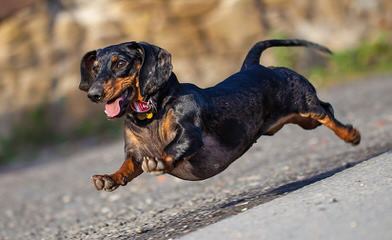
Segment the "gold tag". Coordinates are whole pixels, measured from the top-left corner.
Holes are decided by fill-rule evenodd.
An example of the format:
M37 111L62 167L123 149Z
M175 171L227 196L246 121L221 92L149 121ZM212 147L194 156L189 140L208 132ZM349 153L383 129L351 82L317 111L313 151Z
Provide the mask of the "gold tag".
M145 116L147 119L151 119L153 117L153 113L151 112L149 112L145 114Z

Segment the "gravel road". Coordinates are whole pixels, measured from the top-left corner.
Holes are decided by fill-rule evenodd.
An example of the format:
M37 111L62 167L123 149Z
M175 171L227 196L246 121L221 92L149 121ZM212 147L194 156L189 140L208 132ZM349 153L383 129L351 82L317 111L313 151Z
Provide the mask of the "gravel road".
M263 137L240 159L233 164L223 173L211 179L199 182L186 182L167 175L157 177L145 174L112 193L97 192L90 182L90 176L97 173L108 173L119 167L123 160L122 140L101 146L90 146L80 150L68 149L40 156L51 161L35 164L31 166L15 170L1 171L0 176L0 240L31 239L165 239L176 238L196 229L266 202L318 180L324 178L369 158L392 149L392 84L391 77L381 77L343 85L320 92L320 98L332 103L338 118L345 122L351 122L362 131L362 144L356 147L343 143L330 131L323 127L310 131L303 130L296 126L287 126L273 137Z

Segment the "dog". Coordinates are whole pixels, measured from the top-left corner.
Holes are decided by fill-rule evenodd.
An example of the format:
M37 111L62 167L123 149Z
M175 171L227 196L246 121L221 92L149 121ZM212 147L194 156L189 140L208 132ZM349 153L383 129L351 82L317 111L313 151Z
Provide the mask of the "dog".
M144 172L155 174L169 174L181 179L194 181L207 179L221 172L242 155L263 135L272 136L286 124L296 124L305 129L313 129L321 125L328 127L343 141L356 145L360 143L361 133L351 125L342 123L335 118L332 105L318 99L315 89L307 79L294 71L284 67L263 67L259 62L262 52L270 47L297 46L309 47L325 53L332 53L325 47L308 41L295 39L258 41L249 51L240 70L215 86L203 89L188 83L180 83L172 70L171 53L159 47L145 42L128 42L110 46L86 53L81 60L81 80L79 86L94 103L105 103L105 113L109 119L125 117L125 160L119 170L112 174L94 175L92 180L97 190L111 191L126 184Z

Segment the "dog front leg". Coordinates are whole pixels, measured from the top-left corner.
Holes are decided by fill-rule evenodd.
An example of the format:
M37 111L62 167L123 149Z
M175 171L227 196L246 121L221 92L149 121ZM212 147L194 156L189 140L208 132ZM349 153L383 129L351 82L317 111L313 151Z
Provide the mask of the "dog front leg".
M95 174L92 178L93 183L97 190L104 190L110 192L116 190L120 185L124 186L133 179L142 173L143 171L140 165L134 161L131 157L127 157L127 158L123 163L119 170L112 174L96 175Z
M154 157L156 158L144 157L142 164L142 169L147 172L157 175L170 172L175 166L176 162L187 157L191 156L197 152L203 145L202 137L202 133L201 129L193 124L190 123L186 124L179 124L176 128L176 134L174 139L165 147L164 151L164 155L160 158Z

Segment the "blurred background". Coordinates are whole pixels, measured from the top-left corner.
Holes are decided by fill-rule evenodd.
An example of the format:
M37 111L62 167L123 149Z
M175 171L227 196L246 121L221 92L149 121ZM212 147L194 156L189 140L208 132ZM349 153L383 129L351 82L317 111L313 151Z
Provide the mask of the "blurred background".
M392 1L388 0L244 0L111 0L86 1L82 0L1 0L0 13L0 165L8 164L17 160L32 160L34 154L61 146L75 146L82 142L86 144L96 144L108 139L121 138L121 120L107 121L103 112L103 106L92 104L77 87L79 82L79 65L81 57L86 51L125 41L146 41L158 45L172 53L174 68L181 82L193 82L203 87L212 86L240 68L241 63L250 46L257 41L270 38L304 38L327 46L335 52L334 57L325 56L303 49L272 49L261 58L264 65L282 65L291 67L303 74L319 87L327 87L360 77L392 72Z

